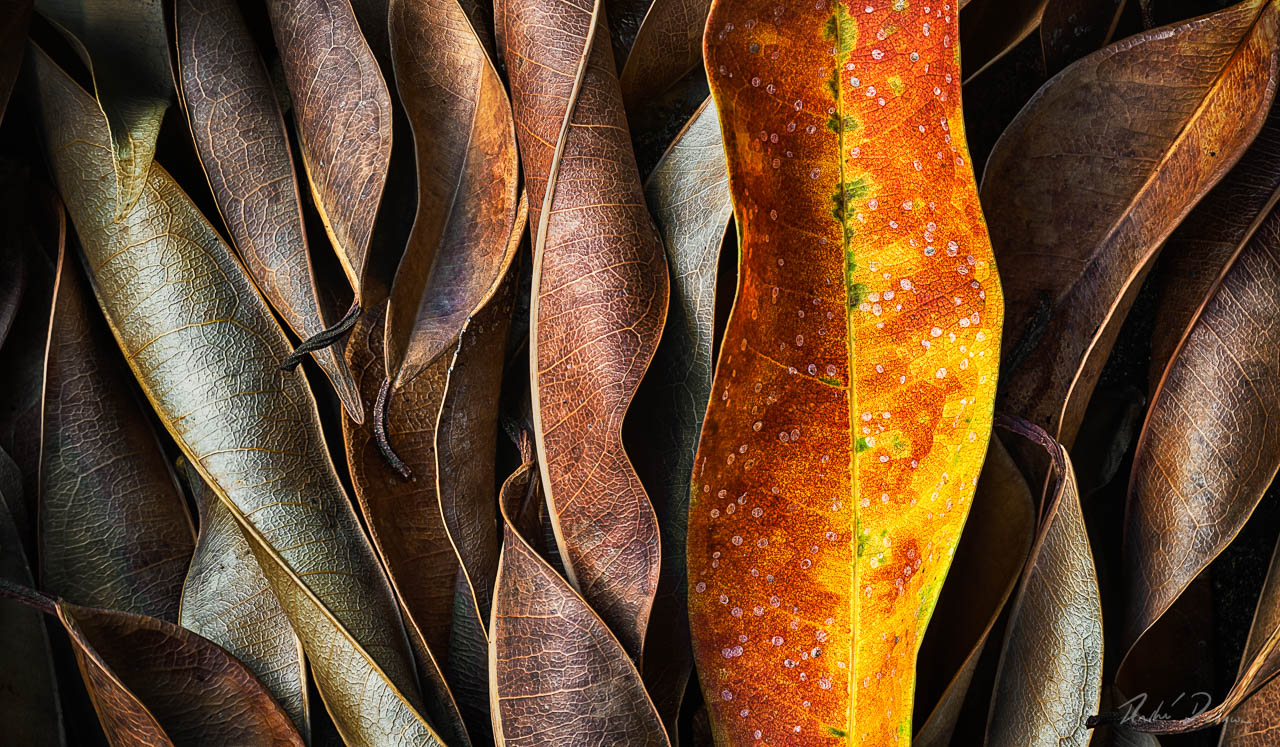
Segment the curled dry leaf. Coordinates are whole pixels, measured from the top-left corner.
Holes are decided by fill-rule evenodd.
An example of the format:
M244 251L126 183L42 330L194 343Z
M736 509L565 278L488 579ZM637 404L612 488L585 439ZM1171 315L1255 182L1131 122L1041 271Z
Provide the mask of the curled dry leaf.
M495 12L508 65L518 137L529 199L534 255L529 342L535 441L557 543L570 579L634 657L641 653L659 572L659 535L653 510L626 453L620 435L623 418L659 340L668 302L668 274L661 244L648 213L633 154L600 1L585 7L562 0L502 0Z
M1176 348L1228 262L1252 237L1280 200L1280 106L1273 106L1261 130L1238 163L1204 198L1171 235L1162 250L1151 280L1160 290L1153 331L1149 392L1155 391Z
M448 650L458 558L451 547L441 512L436 477L435 433L447 382L449 359L440 359L406 386L391 404L383 422L389 436L399 444L400 455L416 477L406 481L383 457L373 423L357 424L346 418L343 426L346 455L359 506L403 612L408 634L428 697L426 705L433 723L450 744L467 745L466 729L438 662ZM384 310L381 305L363 315L351 333L346 357L366 404L374 402L384 381L383 340Z
M0 594L57 617L68 636L83 679L109 743L142 747L178 747L202 745L233 747L248 745L303 747L303 741L285 713L247 667L222 648L192 632L168 622L138 614L76 605L0 580Z
M1220 744L1232 747L1273 747L1278 743L1274 720L1280 701L1280 679L1266 680L1280 670L1280 652L1277 648L1277 632L1280 628L1280 551L1273 554L1266 582L1260 595L1255 615L1242 658L1237 683L1232 692L1239 690L1248 697L1226 717ZM1246 684L1255 687L1264 682L1251 696L1240 684Z
M181 90L196 149L233 243L259 289L298 336L307 341L326 331L304 230L297 180L284 121L268 71L234 0L179 0L175 15ZM342 340L311 353L334 387L347 412L358 421L363 419L363 407L342 355Z
M1128 604L1122 639L1126 651L1163 614L1188 584L1231 542L1250 516L1280 468L1280 298L1280 211L1272 209L1229 261L1175 351L1156 390L1136 449L1126 511L1123 555Z
M649 106L666 91L675 85L689 73L700 68L702 61L702 40L711 0L653 0L637 33L620 75L620 84L624 101L629 112L637 111Z
M1065 449L1043 431L1022 421L1013 425L1015 431L1040 443L1050 454L1058 473L1059 482L1043 517L1012 606L996 676L985 743L994 747L1048 744L1085 746L1092 736L1085 720L1097 712L1101 696L1103 642L1101 608L1096 571L1080 505L1074 470Z
M775 5L773 1L716 0L707 26L706 63L722 124L740 243L739 278L695 465L688 545L691 623L698 669L713 725L720 740L884 744L911 739L916 654L962 529L988 446L1003 305L964 138L955 44L956 22L917 3L864 11L861 3ZM892 24L900 30L882 41L872 30Z
M34 5L39 12L59 26L91 71L98 104L109 125L115 190L120 197L115 206L114 219L120 219L133 207L145 188L162 120L174 94L163 0L38 0Z
M150 402L184 454L235 517L306 651L319 692L345 739L365 743L437 745L439 738L417 711L418 701L411 664L394 598L336 476L321 434L316 404L301 372L283 372L279 366L289 353L288 341L231 251L163 168L154 167L142 198L123 220L116 222L106 127L91 98L38 49L31 57L38 113L46 132L47 154L83 247L96 292L117 341Z
M306 671L301 645L232 513L221 502L190 464L183 460L183 471L199 512L200 530L194 556L182 590L179 622L182 626L221 646L249 668L282 707L305 739L310 736Z
M52 664L50 643L42 614L22 605L0 601L0 639L5 643L0 649L0 690L5 696L0 702L0 716L5 722L5 738L15 744L36 747L62 747L66 744L57 684ZM36 586L10 506L23 504L20 470L10 457L0 449L0 578L27 588Z
M1011 351L1005 358L1000 410L1024 416L1070 447L1075 439L1087 403L1122 322L1161 243L1198 200L1225 174L1260 129L1274 94L1277 63L1277 5L1271 0L1247 0L1231 8L1177 25L1147 32L1094 53L1062 73L1037 93L997 142L986 168L981 195L989 212L991 237L1004 273L1009 305L1007 332Z
M362 35L349 0L267 0L267 8L292 102L302 156L313 198L341 264L356 295L356 304L364 307L377 302L367 274L370 237L381 200L390 158L392 139L392 115L390 95L374 55Z
M1028 485L1000 441L992 437L975 495L973 504L934 614L934 619L922 643L919 661L928 663L920 671L915 697L919 706L935 703L912 743L922 746L948 745L986 643L1020 576L1035 532L1035 508Z
M997 0L973 0L965 4L961 12L960 39L963 81L967 83L989 68L1038 29L1049 0L1016 0L1012 2ZM944 5L942 19L953 12ZM904 3L908 0L894 0Z
M39 527L41 588L74 603L138 613L176 623L182 584L195 546L195 532L184 499L153 429L136 395L131 376L81 274L77 258L64 249L59 255L45 366L40 480Z
M520 517L533 513L541 499L536 465L526 462L503 484L500 500L505 529L492 613L489 659L493 721L499 744L515 747L549 744L576 745L608 744L670 745L660 720L643 686L640 675L622 645L584 600L551 568L528 541L529 523Z
M662 562L652 622L646 637L646 649L662 652L644 660L645 682L669 730L674 726L692 669L686 602L687 575L685 558L690 482L698 439L711 390L716 283L720 250L732 212L720 125L713 101L708 98L675 140L646 183L646 195L663 240L671 275L671 298L668 318L651 370L637 396L638 405L630 417L647 439L636 455L637 467L653 500L661 534Z
M508 241L516 226L519 198L517 147L510 103L501 80L459 0L391 0L389 27L399 96L413 129L418 175L418 207L409 241L392 286L386 324L386 374L397 391L453 347L464 324L494 293L518 243Z

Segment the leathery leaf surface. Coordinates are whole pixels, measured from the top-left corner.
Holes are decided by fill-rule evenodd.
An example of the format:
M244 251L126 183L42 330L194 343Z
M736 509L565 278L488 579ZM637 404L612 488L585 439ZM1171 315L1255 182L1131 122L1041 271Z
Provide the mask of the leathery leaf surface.
M700 677L718 741L736 744L906 744L911 737L915 658L962 529L986 451L991 426L1003 302L962 129L956 14L949 3L914 0L767 0L716 0L705 37L705 60L723 131L740 246L739 287L725 336L694 470L688 549L691 620Z

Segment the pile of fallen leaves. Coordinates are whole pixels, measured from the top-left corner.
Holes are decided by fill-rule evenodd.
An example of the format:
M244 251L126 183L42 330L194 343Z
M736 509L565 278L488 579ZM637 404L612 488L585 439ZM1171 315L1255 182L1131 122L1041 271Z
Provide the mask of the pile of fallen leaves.
M1280 0L969 0L425 0L11 0L0 16L0 694L5 743L24 745L526 745L721 744L1268 745L1280 723L1280 564L1267 565L1280 530L1274 482L1280 458Z

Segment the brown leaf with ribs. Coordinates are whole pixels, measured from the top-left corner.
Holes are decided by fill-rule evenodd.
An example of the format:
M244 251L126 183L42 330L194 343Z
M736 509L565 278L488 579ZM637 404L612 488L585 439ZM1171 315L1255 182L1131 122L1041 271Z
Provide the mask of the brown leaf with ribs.
M304 229L298 186L284 120L265 64L234 0L180 0L175 11L180 87L197 152L232 241L259 289L294 332L306 342L314 339L332 342L332 336L317 338L325 329ZM342 340L311 351L316 361L332 383L346 410L358 421L363 420L362 404L342 355Z
M381 454L373 423L358 424L344 417L343 428L347 460L360 509L404 614L407 631L427 696L425 704L432 721L449 744L467 744L465 726L438 662L448 650L456 575L459 565L443 521L436 481L435 433L447 382L449 358L441 358L412 382L390 404L385 421L388 434L399 444L400 456L416 477L405 481ZM382 383L384 308L380 305L359 319L348 342L347 359L365 403L374 403Z
M1256 685L1280 670L1280 652L1276 639L1280 629L1280 552L1275 552L1272 557L1267 579L1260 596L1241 662L1238 682L1248 682L1250 669L1257 667L1257 673L1249 684ZM1233 747L1274 747L1280 744L1280 734L1275 727L1275 715L1280 707L1280 678L1267 681L1237 707L1225 721L1221 744ZM1254 665L1260 658L1263 666Z
M391 99L378 64L362 35L349 0L268 0L267 6L276 43L281 53L285 80L291 96L304 163L314 200L337 255L356 295L356 304L364 307L381 300L367 296L374 290L366 273L371 233L382 195L391 153L392 135Z
M702 60L702 38L711 4L710 0L654 0L644 17L620 75L620 85L628 111L638 111L653 104L654 100L681 80L686 74L700 67Z
M536 465L526 462L504 483L499 500L505 528L490 629L489 667L493 720L499 744L515 747L541 745L669 745L669 741L637 670L620 643L591 608L540 555L530 542L532 524L523 517L535 516L541 496Z
M177 625L144 615L77 605L0 579L0 596L57 617L69 637L77 663L108 741L115 747L182 747L186 745L257 745L277 747L305 745L287 715L247 667L214 643Z
M639 657L655 591L659 568L659 535L654 511L624 449L620 434L623 418L658 343L667 309L668 275L661 243L648 215L627 128L601 1L585 8L562 0L501 0L495 12L510 79L517 131L529 198L534 255L530 324L530 362L536 448L557 542L571 582L615 632L630 654Z
M1152 272L1151 281L1159 290L1152 340L1149 392L1154 392L1175 350L1226 264L1252 236L1280 199L1280 106L1273 105L1263 128L1235 167L1204 198L1168 239Z
M1005 333L1011 344L1003 362L998 410L1020 415L1044 427L1069 448L1076 437L1085 407L1123 320L1160 245L1189 210L1228 170L1260 129L1274 95L1278 53L1276 4L1270 0L1249 0L1216 13L1142 34L1088 56L1037 92L996 144L983 178L982 197L1008 300Z
M1126 512L1123 556L1129 605L1121 641L1127 651L1164 613L1189 583L1232 541L1252 513L1280 468L1280 297L1280 211L1273 207L1228 263L1178 345L1154 394L1135 453Z
M135 385L85 281L76 257L64 249L59 256L45 367L40 483L39 532L42 588L74 603L138 613L177 623L182 584L195 546L195 531L183 497L160 444L134 389Z
M516 223L519 198L517 147L511 109L504 86L459 0L391 0L389 25L398 92L413 129L418 173L418 207L410 238L392 286L386 326L386 374L397 391L454 346L466 321L494 293L517 245L508 240Z

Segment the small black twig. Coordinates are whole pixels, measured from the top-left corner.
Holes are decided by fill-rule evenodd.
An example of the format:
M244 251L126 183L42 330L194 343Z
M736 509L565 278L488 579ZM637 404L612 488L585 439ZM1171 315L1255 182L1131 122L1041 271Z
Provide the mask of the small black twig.
M40 591L12 582L0 576L0 598L6 598L14 600L50 615L57 615L57 599Z
M375 404L373 422L375 439L384 458L393 469L404 479L411 482L416 480L412 471L408 466L398 455L390 444L386 427L388 409L390 404L391 388L389 379L384 379L379 391Z
M280 365L281 370L292 371L300 364L305 357L311 353L328 347L334 344L344 337L354 326L358 320L361 312L360 304L356 301L341 320L332 326L301 342L294 350Z

